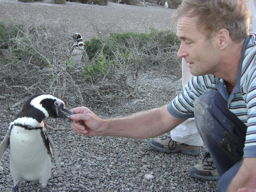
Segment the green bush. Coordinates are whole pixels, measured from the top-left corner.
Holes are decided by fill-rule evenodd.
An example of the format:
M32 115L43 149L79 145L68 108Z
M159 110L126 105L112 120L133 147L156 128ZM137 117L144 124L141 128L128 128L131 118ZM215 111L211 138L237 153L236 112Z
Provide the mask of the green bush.
M8 44L8 50L0 50L0 79L3 83L2 87L7 88L5 92L9 95L9 91L16 95L17 91L21 95L36 93L40 91L57 94L61 96L70 93L76 97L72 97L72 103L84 103L84 98L89 98L97 102L112 99L112 95L116 95L116 98L127 98L139 96L137 81L141 74L147 70L159 73L162 75L177 74L177 79L180 72L180 61L177 60L176 53L179 42L175 34L170 31L152 31L149 33L136 33L132 32L111 34L103 39L95 38L85 42L85 50L88 56L84 52L83 59L78 63L72 63L70 59L72 46L73 42L68 31L61 25L47 25L39 23L34 24L16 23L5 25L0 22L0 41ZM55 37L58 33L58 38Z
M90 59L94 58L97 53L103 48L103 43L100 39L94 38L93 38L90 40L85 42L85 46L87 54L89 58Z
M0 21L0 42L3 40L8 43L10 55L0 58L0 62L6 65L16 65L16 63L22 63L25 65L29 64L29 65L42 68L51 68L58 71L61 68L57 67L61 64L65 65L68 71L72 73L72 70L81 71L81 75L84 77L88 77L95 81L107 78L109 79L113 78L113 75L118 74L116 81L118 82L120 77L135 76L142 70L149 69L156 66L159 69L167 73L172 70L179 67L176 61L176 52L179 42L179 41L174 32L168 31L152 31L149 33L137 33L133 32L119 33L112 34L106 39L93 38L85 42L85 48L88 58L84 56L84 62L78 65L70 63L67 37L63 34L60 39L56 39L54 35L57 28L52 29L53 33L50 30L49 26L40 25L34 26L25 26L21 24L6 27Z
M105 57L103 53L101 53L97 58L95 61L96 62L91 65L93 66L89 66L85 65L84 68L84 73L85 75L94 76L96 74L106 74L107 72L107 62Z
M5 39L5 28L4 24L0 21L0 42L4 41Z
M133 32L121 33L117 33L111 34L111 36L106 40L105 41L95 38L85 42L85 46L89 59L92 59L98 52L103 51L103 54L108 58L113 58L114 51L118 50L125 53L127 49L136 48L141 51L147 44L152 46L152 42L156 42L156 45L161 47L162 48L167 48L178 44L179 42L178 37L177 39L176 34L170 31L160 31L162 32L155 31L151 31L153 32L147 34L145 33L137 33Z
M126 65L130 65L133 67L138 67L143 68L143 64L148 66L150 62L151 63L159 64L161 61L157 62L153 59L151 59L155 61L148 62L148 60L151 56L153 58L161 52L165 53L177 48L179 41L174 32L168 31L152 31L149 33L134 33L136 32L117 33L111 34L109 38L105 40L94 38L90 40L85 42L85 47L89 60L91 60L91 66L84 66L86 76L87 75L92 76L96 74L101 73L105 75L110 67L107 65L119 64L119 66L123 64ZM134 66L134 63L137 63L137 66Z

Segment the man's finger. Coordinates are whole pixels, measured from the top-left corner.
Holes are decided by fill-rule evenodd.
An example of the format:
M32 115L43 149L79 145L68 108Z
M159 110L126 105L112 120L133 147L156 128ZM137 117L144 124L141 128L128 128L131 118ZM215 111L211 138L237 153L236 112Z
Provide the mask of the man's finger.
M256 189L245 188L241 188L240 190L239 188L237 192L256 192Z
M91 111L86 107L77 107L70 110L74 113L85 113Z
M90 119L91 117L88 112L88 114L85 113L76 113L74 114L69 116L69 120L70 119L74 121L81 121L81 120L85 121Z
M84 130L85 128L86 127L82 124L78 122L73 122L75 123L72 123L71 127L73 128L71 129Z

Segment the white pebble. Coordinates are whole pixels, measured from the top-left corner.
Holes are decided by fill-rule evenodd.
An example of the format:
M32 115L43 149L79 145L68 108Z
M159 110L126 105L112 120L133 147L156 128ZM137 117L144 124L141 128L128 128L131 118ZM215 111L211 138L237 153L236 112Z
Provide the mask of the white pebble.
M151 174L145 174L144 177L145 179L150 180L154 178L155 177Z

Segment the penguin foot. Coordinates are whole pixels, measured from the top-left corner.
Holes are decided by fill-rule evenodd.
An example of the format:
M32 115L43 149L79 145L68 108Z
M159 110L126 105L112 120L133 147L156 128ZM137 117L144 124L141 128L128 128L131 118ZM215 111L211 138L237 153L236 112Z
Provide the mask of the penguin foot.
M19 187L20 186L16 185L12 188L12 192L21 192Z

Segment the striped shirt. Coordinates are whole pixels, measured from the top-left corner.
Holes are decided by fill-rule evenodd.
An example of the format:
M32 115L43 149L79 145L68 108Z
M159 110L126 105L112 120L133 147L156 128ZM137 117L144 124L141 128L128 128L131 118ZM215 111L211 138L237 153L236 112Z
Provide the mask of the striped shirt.
M253 34L245 39L242 51L242 57L240 65L240 68L234 88L231 94L228 94L223 79L218 78L211 74L206 75L202 76L194 76L180 94L175 97L167 107L169 112L174 116L178 118L189 118L194 116L193 112L194 108L194 100L206 92L210 90L217 90L223 97L227 102L228 107L230 111L236 115L247 127L244 151L244 157L256 157L256 34Z

